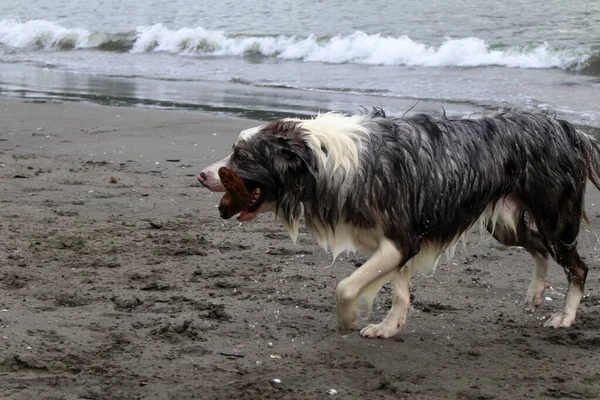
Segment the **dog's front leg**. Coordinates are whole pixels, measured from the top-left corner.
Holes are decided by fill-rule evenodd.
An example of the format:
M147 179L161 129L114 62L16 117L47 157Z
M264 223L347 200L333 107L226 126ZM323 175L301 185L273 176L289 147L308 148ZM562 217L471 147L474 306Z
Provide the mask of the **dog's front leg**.
M387 339L395 336L400 329L405 323L410 304L410 291L409 286L412 273L411 265L406 265L395 272L390 284L392 289L392 306L386 317L381 323L375 324L371 324L362 329L360 333L362 337Z
M373 254L371 258L360 267L351 275L339 283L336 290L336 298L338 331L345 332L355 329L358 323L358 298L361 292L372 283L380 280L394 270L399 267L403 255L393 243L384 237L379 244L377 251Z

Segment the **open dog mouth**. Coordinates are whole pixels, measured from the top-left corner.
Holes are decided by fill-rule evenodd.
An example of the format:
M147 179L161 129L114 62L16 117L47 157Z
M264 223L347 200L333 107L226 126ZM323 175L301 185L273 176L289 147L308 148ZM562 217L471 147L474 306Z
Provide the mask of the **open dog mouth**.
M244 222L249 221L255 217L259 212L260 207L263 201L263 197L261 189L257 187L250 192L250 201L246 209L242 210L237 217L238 221Z
M238 214L237 220L242 222L249 221L253 219L259 212L264 198L263 194L264 192L259 186L255 186L249 191L244 181L233 171L225 167L219 168L219 176L223 185L227 191L221 200L218 207L220 215L223 219L228 219ZM251 187L254 185L248 185Z

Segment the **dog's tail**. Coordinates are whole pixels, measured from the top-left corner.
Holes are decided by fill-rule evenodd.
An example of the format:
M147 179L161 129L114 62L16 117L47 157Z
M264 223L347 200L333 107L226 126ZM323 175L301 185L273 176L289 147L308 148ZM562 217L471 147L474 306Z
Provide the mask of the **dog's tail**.
M600 143L595 138L581 132L579 133L585 136L586 146L586 156L588 163L587 170L588 168L588 178L594 185L600 191Z
M577 129L577 133L581 140L583 145L583 155L587 162L587 174L588 178L599 191L600 189L600 142L595 138ZM584 210L583 217L584 221L589 225L591 224Z

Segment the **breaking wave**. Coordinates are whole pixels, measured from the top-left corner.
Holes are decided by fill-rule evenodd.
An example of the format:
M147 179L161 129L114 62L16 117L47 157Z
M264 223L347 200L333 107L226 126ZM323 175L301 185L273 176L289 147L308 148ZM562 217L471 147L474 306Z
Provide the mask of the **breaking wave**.
M0 44L16 48L26 48L50 50L68 50L89 48L110 51L126 51L130 50L135 39L135 33L112 34L91 32L85 29L67 28L52 21L40 20L32 20L24 22L14 19L0 20Z
M40 20L21 21L10 19L0 21L0 44L8 47L56 50L94 49L104 51L131 52L165 52L183 55L199 56L204 55L238 57L262 57L309 62L438 67L467 67L500 66L515 68L556 68L579 71L596 70L599 56L590 49L565 49L553 48L544 43L531 46L517 47L492 46L479 38L446 38L440 45L430 45L415 41L407 36L396 37L358 32L348 35L339 35L331 37L318 37L311 35L304 37L283 35L275 36L258 36L230 35L221 31L209 30L199 27L173 30L161 24L137 27L129 33L105 33L65 27L52 21Z

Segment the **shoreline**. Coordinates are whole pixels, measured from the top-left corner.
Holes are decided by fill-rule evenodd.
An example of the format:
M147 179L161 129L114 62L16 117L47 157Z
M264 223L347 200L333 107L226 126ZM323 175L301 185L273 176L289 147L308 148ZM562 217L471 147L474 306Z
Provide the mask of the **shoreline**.
M292 111L288 112L273 110L259 110L231 107L220 107L201 104L175 103L171 101L161 101L145 99L127 98L113 98L106 96L79 94L63 95L33 91L19 91L11 92L7 90L0 92L0 99L3 97L38 103L67 102L114 107L137 108L145 108L168 111L183 111L198 112L226 117L247 119L265 122L277 118L309 118L315 113ZM600 139L600 127L578 124L573 123L576 127L595 137ZM482 111L484 107L473 106L472 111ZM418 112L431 112L439 114L439 110L431 110ZM321 112L332 111L341 111L339 110L321 110ZM352 112L357 110L349 110L345 112Z
M440 114L444 111L449 115L457 115L480 111L507 104L500 102L494 105L469 101L441 101L430 98L402 97L386 96L364 93L307 90L289 87L275 87L254 85L237 81L193 81L159 80L137 77L99 76L66 72L29 66L2 64L7 67L2 76L3 84L0 88L0 96L34 100L85 102L111 106L173 110L199 111L213 114L265 121L285 117L308 117L319 112L336 111L355 113L362 107L382 106L390 116L401 116L407 111ZM583 129L600 139L600 126L576 124ZM575 122L566 114L558 112L559 117ZM513 104L517 107L531 108L521 104ZM32 86L23 82L36 82Z

